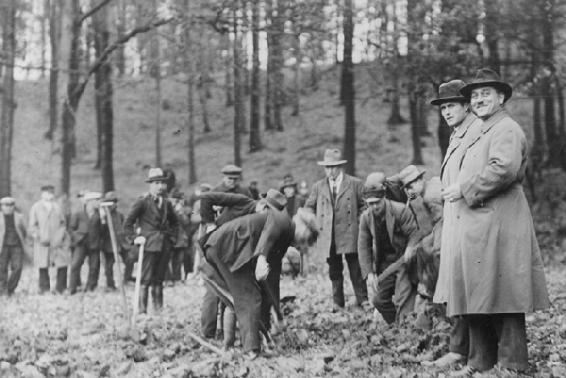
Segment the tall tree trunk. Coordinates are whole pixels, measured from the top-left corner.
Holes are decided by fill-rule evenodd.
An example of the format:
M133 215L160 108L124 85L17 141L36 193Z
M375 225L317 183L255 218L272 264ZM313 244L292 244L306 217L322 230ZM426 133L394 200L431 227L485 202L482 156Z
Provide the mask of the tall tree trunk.
M542 40L542 63L549 73L544 75L541 81L541 94L544 100L544 115L548 148L549 151L548 164L555 167L560 166L561 157L560 156L560 141L556 125L555 104L554 92L552 80L552 75L555 71L554 60L554 19L554 0L545 0L543 5Z
M399 67L400 57L398 45L399 43L399 20L397 16L397 11L395 6L393 6L393 29L392 42L390 46L385 45L387 50L392 50L392 63L388 64L388 76L390 80L390 94L389 98L390 102L390 114L387 123L391 130L393 126L407 122L402 116L400 109L400 74ZM381 31L386 42L388 33L387 28L387 23L383 22ZM382 1L382 12L385 18L388 13L387 10L387 1Z
M276 14L272 18L272 27L273 31L272 40L272 47L273 59L272 63L273 69L273 79L272 83L273 89L273 114L274 128L278 131L283 131L284 129L282 115L283 102L285 94L284 89L284 77L283 70L284 62L282 40L283 40L285 19L284 18L286 7L285 0L276 0L277 4L276 9Z
M100 163L103 192L107 192L115 189L114 183L113 166L113 103L112 66L111 61L106 61L95 73L95 94L97 129L100 130ZM109 13L107 7L102 7L98 12L93 15L94 42L96 58L100 57L104 50L108 47L110 34L109 25ZM99 0L93 0L91 6L96 6Z
M412 139L413 155L412 164L418 165L422 165L423 161L421 149L421 143L420 136L419 123L418 116L419 118L418 101L418 92L414 83L409 83L408 87L409 99L409 107L411 122L411 135Z
M486 15L485 22L485 34L488 53L488 66L499 74L501 70L501 64L499 50L499 34L498 32L500 28L499 23L501 22L500 7L499 0L484 0L485 10Z
M211 131L208 114L208 103L209 85L211 79L209 73L209 50L206 45L206 41L203 41L203 34L202 31L200 35L199 62L199 66L200 76L197 85L202 117L203 128L203 132L207 133Z
M230 49L231 45L228 33L226 33L223 38L225 42L227 55L223 59L225 70L225 80L224 85L226 101L225 103L226 107L234 106L234 100L233 96L234 92L233 83L233 70L232 59L230 55Z
M50 52L51 58L49 84L49 127L45 135L47 139L51 140L57 128L58 118L58 93L60 49L62 26L62 17L63 15L60 1L49 1L50 5L49 20L49 26Z
M251 87L250 114L250 125L249 148L249 152L255 152L261 150L260 123L260 73L259 50L259 0L252 0L252 64Z
M152 32L151 39L151 65L150 76L154 78L155 82L155 97L156 95L155 105L155 166L161 167L162 163L161 138L161 109L162 105L161 70L161 63L160 61L161 57L159 35L156 30ZM157 7L157 0L153 0L153 5L156 10Z
M266 28L267 58L265 95L264 114L264 126L266 130L270 130L274 129L273 114L273 21L273 0L265 0L266 25L265 30Z
M41 25L40 31L41 35L40 39L41 47L41 79L45 78L45 74L47 65L47 30L48 30L47 26L49 22L50 16L50 0L43 0L43 12L40 18L40 27Z
M242 162L241 155L241 127L240 123L242 118L241 114L243 111L242 105L244 100L243 92L241 86L241 73L240 48L237 17L238 15L238 8L240 4L240 0L235 0L233 6L233 30L234 34L233 49L233 55L234 101L234 164L240 167Z
M190 26L191 24L189 16L189 0L184 0L184 13L185 21L183 26L184 30L184 45L183 63L187 78L187 109L188 113L187 122L187 129L188 145L187 149L188 167L188 183L193 184L197 182L197 177L195 159L194 126L194 91L195 61L193 53L194 49L191 48L193 44L191 39Z
M300 39L300 26L295 23L294 46L294 56L295 60L294 67L294 84L293 105L292 116L298 116L300 113L300 107L301 85L301 71L302 55Z
M80 84L80 60L81 56L80 45L80 35L81 25L79 21L81 14L80 4L76 1L70 1L70 17L71 21L70 30L70 45L68 67L67 95L63 104L62 119L62 139L61 137L62 151L61 190L66 195L70 195L71 171L72 160L75 156L75 147L76 139L75 130L76 120L75 116L82 93L76 94Z
M345 106L345 122L344 145L344 157L347 161L345 169L347 174L355 175L355 160L356 156L355 152L356 138L355 104L354 68L352 59L353 41L354 26L353 19L353 7L352 0L345 0L344 5L344 18L343 22L344 38L344 50L342 66L342 74L343 102Z
M0 196L7 196L11 195L11 156L13 136L14 113L15 109L14 94L15 85L14 74L14 68L16 49L16 40L15 36L16 28L16 8L17 4L16 0L3 1L1 6L2 32L2 45L5 62L2 88L1 95L2 100L1 107L0 136Z
M116 5L117 17L117 22L116 26L117 36L119 38L123 37L126 29L126 0L119 0ZM117 70L118 76L123 76L126 68L125 47L126 46L122 45L117 49L116 55L115 62Z

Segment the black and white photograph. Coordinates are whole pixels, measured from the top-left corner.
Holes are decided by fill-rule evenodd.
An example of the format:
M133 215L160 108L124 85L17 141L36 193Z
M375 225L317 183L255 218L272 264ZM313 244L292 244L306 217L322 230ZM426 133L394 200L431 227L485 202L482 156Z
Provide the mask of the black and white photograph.
M179 378L202 377L264 378L327 377L448 378L566 377L566 0L0 0L0 378Z

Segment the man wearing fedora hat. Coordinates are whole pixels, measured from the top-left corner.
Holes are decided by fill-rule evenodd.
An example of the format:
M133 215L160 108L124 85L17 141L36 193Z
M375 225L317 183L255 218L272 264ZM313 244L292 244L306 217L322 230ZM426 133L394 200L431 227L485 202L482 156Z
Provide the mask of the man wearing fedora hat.
M0 207L2 214L0 218L0 295L12 295L16 288L20 279L22 270L25 251L27 232L22 213L15 211L15 199L11 197L5 197L0 200Z
M438 98L432 100L431 104L439 107L441 115L452 130L448 147L441 166L441 186L445 188L456 182L460 171L460 164L463 153L471 141L478 135L482 121L471 112L469 100L461 94L460 90L467 84L463 81L455 79L440 85ZM444 202L442 218L443 218L440 247L440 263L438 271L438 277L434 291L433 302L444 304L447 300L447 281L450 274L449 262L451 253L458 247L460 234L458 210L462 202ZM426 365L446 366L463 361L467 358L469 347L469 333L466 318L462 316L456 316L451 319L452 325L450 332L449 352L433 362L422 362Z
M166 199L167 187L167 178L160 168L151 168L148 173L148 177L146 181L149 185L149 193L137 199L131 208L124 222L124 230L127 240L136 244L145 242L142 269L140 300L140 313L147 313L148 292L150 286L155 310L160 311L163 306L163 283L170 257L170 247L175 244L179 222L171 203ZM136 227L140 229L140 234L136 238L135 231Z
M53 185L45 185L41 187L41 199L32 205L30 210L28 230L33 240L34 258L34 264L39 270L39 289L40 293L48 292L50 288L49 267L57 267L56 291L60 294L64 292L67 286L67 266L69 265L71 257L70 246L70 238L67 232L66 225L66 218L64 212L55 200Z
M397 272L383 278L378 283L378 276L382 273L392 264L402 258L406 251L413 248L419 241L420 237L414 216L408 207L400 203L385 198L386 190L384 183L386 179L382 171L369 174L364 187L364 197L369 207L361 214L358 241L358 250L362 274L367 280L371 295L371 302L380 313L386 322L390 324L412 312L414 305L414 289L409 277L409 272L407 266L400 266Z
M286 208L288 212L291 217L297 213L298 208L303 207L305 203L306 199L297 192L297 183L291 174L286 174L283 179L280 189L281 193L285 195L287 202Z
M367 287L360 270L357 247L358 227L358 218L365 206L363 198L363 183L359 179L344 173L344 165L347 161L342 159L341 151L337 149L327 149L324 154L324 159L317 164L324 167L326 177L313 185L309 197L305 203L305 207L312 210L316 215L321 228L315 249L316 253L327 257L327 262L329 266L329 275L332 283L333 301L333 311L344 307L345 303L343 284L343 255L346 260L358 307L367 301Z
M470 343L467 366L455 375L469 375L476 371L488 370L498 363L501 368L522 371L528 369L528 357L525 318L525 313L548 308L549 302L542 261L528 204L521 183L525 175L527 156L527 143L525 135L520 126L506 112L504 105L512 95L512 89L509 84L502 81L496 73L488 69L480 69L474 79L460 90L461 94L470 100L472 110L483 122L478 135L466 147L460 162L460 171L456 181L443 190L443 196L446 202L460 202L458 215L460 238L458 245L450 254L447 298L447 312L448 316L465 315L469 323Z

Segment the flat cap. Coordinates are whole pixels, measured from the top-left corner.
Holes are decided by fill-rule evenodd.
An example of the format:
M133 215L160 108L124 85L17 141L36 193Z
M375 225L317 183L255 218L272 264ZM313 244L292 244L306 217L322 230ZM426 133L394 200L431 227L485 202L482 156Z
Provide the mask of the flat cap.
M15 199L11 197L4 197L0 199L0 205L14 205L15 203Z
M242 168L232 164L230 164L225 166L221 169L221 173L225 175L241 175L242 173Z

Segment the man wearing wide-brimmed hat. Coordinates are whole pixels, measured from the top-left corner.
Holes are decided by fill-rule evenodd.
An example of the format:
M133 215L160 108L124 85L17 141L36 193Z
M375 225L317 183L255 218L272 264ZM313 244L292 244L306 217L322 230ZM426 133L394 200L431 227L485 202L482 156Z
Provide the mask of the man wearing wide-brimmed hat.
M64 212L55 200L54 189L54 185L45 185L41 187L41 199L30 208L29 225L28 230L33 240L34 252L34 264L39 270L39 289L40 293L48 292L50 288L49 267L57 267L56 292L63 293L67 286L67 267L71 259L70 240L66 227L66 220Z
M326 149L323 160L317 163L324 168L326 177L313 185L305 206L314 212L321 227L320 236L317 241L314 251L322 256L326 256L329 267L329 275L332 283L333 301L333 310L335 311L345 306L343 283L343 255L346 259L358 307L367 300L367 287L360 270L357 247L358 227L358 217L365 206L363 198L363 183L359 179L344 173L344 166L347 161L342 159L342 155L340 149Z
M471 142L478 136L482 122L471 112L469 100L461 94L460 90L467 84L463 81L455 79L440 85L438 97L432 100L431 104L439 107L441 116L452 130L448 147L441 166L441 185L445 188L456 182L460 171L460 164L463 153ZM434 291L434 303L447 303L447 281L450 274L449 262L451 253L459 245L460 236L458 211L463 202L444 202L442 218L443 218L440 247L440 263L437 282ZM450 337L449 352L433 362L422 362L426 365L446 366L466 360L469 349L469 334L467 320L462 316L452 317L452 327L450 331Z
M0 222L0 295L12 295L16 288L20 279L22 270L26 244L27 230L22 214L19 212L15 211L15 199L11 197L3 197L0 201L0 209L1 209Z
M361 214L358 241L358 250L362 275L366 278L370 289L370 300L388 324L395 322L413 311L414 303L414 289L405 266L401 265L397 271L381 279L379 283L377 278L382 273L392 264L401 259L406 251L413 248L418 243L420 235L413 215L409 208L402 204L385 198L386 189L384 185L386 179L382 171L369 174L364 187L364 198L369 207Z
M465 315L469 321L470 347L467 367L456 374L469 375L476 371L488 370L497 364L503 369L522 371L528 369L528 357L525 318L525 313L548 308L549 302L542 261L529 208L521 183L525 175L527 159L527 142L523 130L508 114L504 106L512 94L512 87L500 79L498 74L488 69L480 69L474 79L460 90L461 94L470 100L472 111L483 121L479 134L466 148L460 163L461 168L456 181L442 191L446 202L460 202L459 223L460 242L450 255L447 300L447 312L448 316Z
M297 212L298 208L303 207L305 203L306 199L297 192L297 183L291 174L286 174L284 177L280 187L280 191L284 194L287 200L286 208L290 216L294 216Z
M140 313L147 312L148 293L150 285L155 310L160 311L163 306L163 283L170 257L170 247L175 244L179 223L173 207L166 197L167 191L167 178L160 168L151 168L148 173L148 177L146 181L149 185L149 193L137 199L130 210L124 222L124 229L127 239L135 244L145 242L142 270L140 300ZM136 238L135 229L140 228L140 234Z

